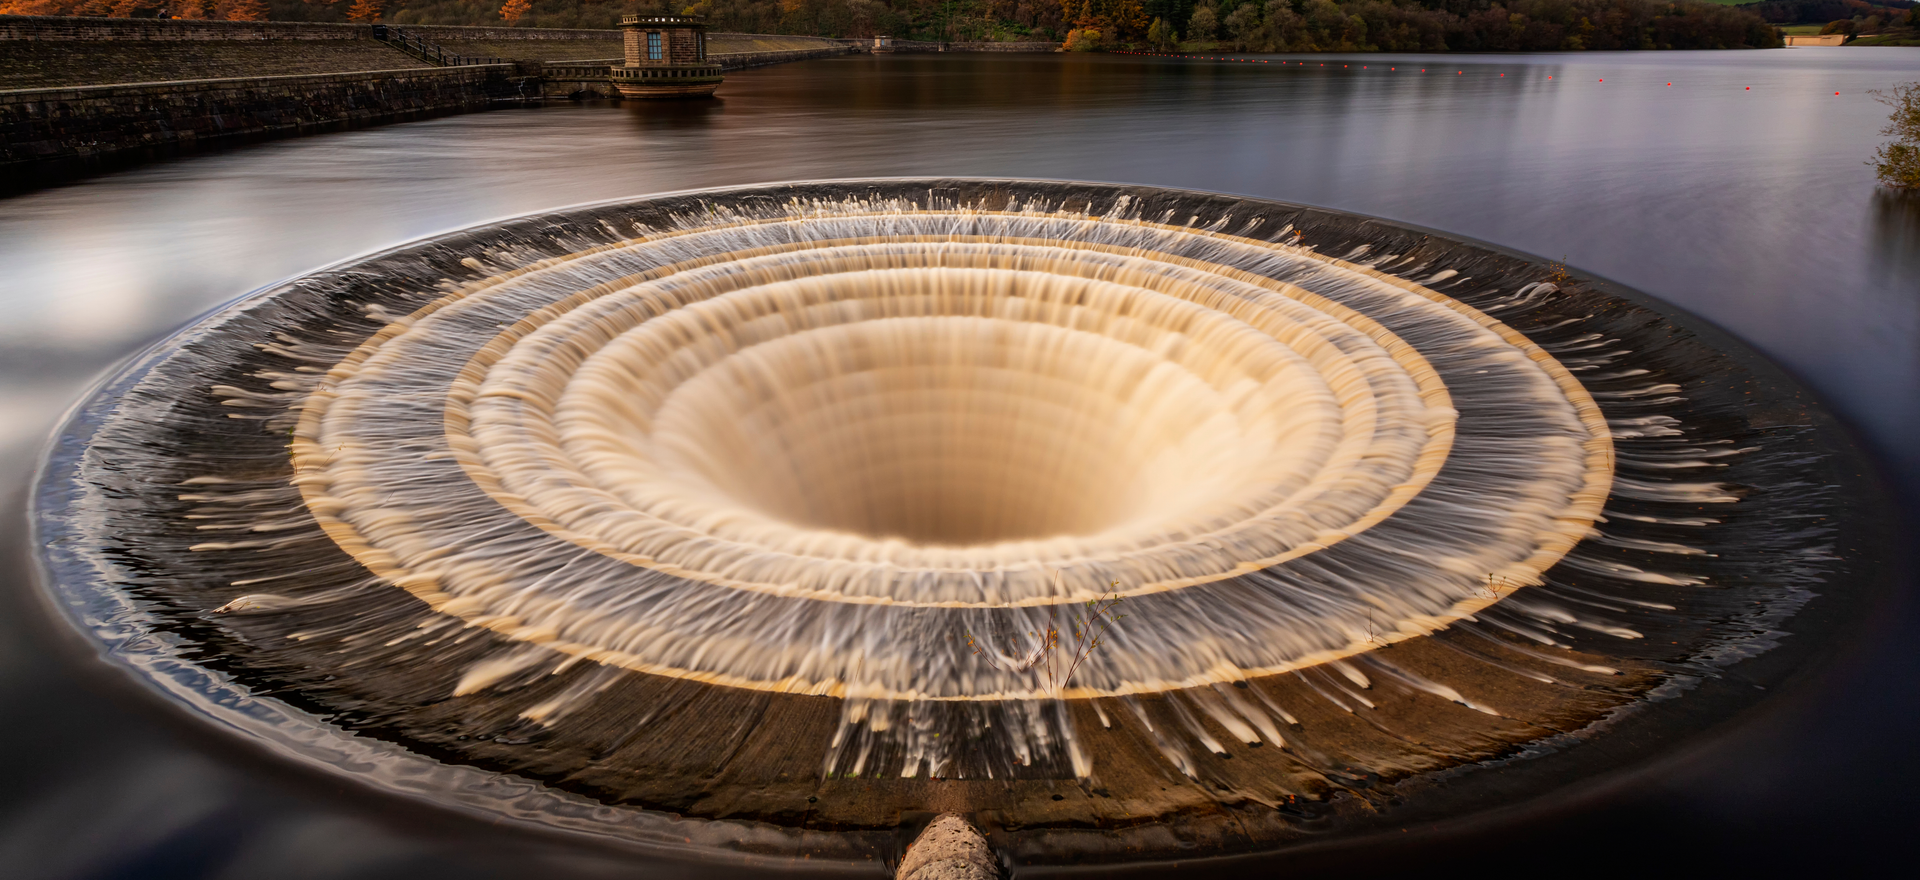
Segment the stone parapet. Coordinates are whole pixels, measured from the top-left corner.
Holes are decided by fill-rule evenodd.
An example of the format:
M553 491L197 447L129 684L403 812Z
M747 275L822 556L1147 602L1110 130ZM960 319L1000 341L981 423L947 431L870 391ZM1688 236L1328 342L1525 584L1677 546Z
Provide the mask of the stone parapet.
M850 54L853 50L844 46L825 46L817 48L776 51L752 52L710 53L709 60L720 65L725 70L734 70L818 58Z
M745 52L787 51L792 50L841 47L857 44L870 44L871 40L860 40L792 35L751 34L730 32L711 32L707 34L710 54Z

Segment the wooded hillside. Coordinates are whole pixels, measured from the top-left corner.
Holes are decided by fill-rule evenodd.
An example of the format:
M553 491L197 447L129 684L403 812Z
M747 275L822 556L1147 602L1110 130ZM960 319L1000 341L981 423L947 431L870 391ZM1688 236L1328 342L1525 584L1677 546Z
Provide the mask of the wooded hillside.
M511 25L548 28L613 27L624 13L690 12L706 16L715 31L848 37L885 35L926 40L1065 40L1072 36L1074 48L1207 46L1253 51L1497 51L1608 49L1699 49L1779 46L1778 33L1753 10L1690 0L1214 0L696 0L504 0L361 0L171 0L170 13L203 17L325 21L378 20L401 24ZM161 11L157 0L0 0L0 14L153 15ZM1794 2L1861 2L1857 0L1790 0Z

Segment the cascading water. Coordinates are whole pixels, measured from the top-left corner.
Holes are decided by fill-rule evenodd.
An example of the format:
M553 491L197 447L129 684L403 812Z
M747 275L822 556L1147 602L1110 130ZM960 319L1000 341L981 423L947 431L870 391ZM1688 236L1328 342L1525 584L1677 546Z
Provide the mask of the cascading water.
M1380 223L1285 205L1139 188L931 180L766 187L580 208L426 242L313 275L244 300L151 353L79 411L40 488L55 593L131 665L222 723L390 788L545 824L657 843L678 839L649 808L734 823L708 840L751 851L872 854L904 811L958 810L987 816L1030 859L1169 852L1156 823L1218 851L1277 846L1327 825L1364 829L1382 811L1485 762L1568 749L1725 665L1766 650L1835 561L1822 436L1805 413L1755 413L1728 389L1766 382L1648 309L1589 286L1549 283L1538 263ZM1117 599L1123 615L1092 648L1074 623Z

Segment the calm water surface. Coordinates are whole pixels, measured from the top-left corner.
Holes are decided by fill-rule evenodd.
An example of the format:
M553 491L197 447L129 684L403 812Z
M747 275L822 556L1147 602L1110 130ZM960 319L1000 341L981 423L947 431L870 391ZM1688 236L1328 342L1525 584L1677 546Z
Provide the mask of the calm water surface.
M1880 455L1903 498L1920 495L1920 201L1879 191L1866 164L1887 114L1866 91L1920 78L1920 49L1856 48L1752 52L1465 56L1264 56L1262 65L1120 57L855 56L733 73L717 102L652 106L600 104L505 110L280 142L172 161L0 201L0 444L15 480L29 469L29 448L99 370L207 309L274 280L384 246L489 219L589 200L785 179L903 175L978 175L1108 180L1225 191L1311 203L1421 224L1554 258L1639 288L1709 318L1770 354L1822 393ZM630 874L617 859L499 835L275 775L272 766L151 719L123 695L82 689L14 589L0 633L0 749L14 769L0 792L0 862L34 877L382 877ZM1467 866L1494 840L1511 856L1637 867L1650 850L1702 865L1768 867L1756 857L1788 839L1833 861L1884 854L1887 829L1912 827L1911 791L1920 774L1903 733L1918 724L1912 603L1900 602L1846 659L1710 747L1604 798L1531 823L1526 845L1491 836L1415 841L1378 861ZM1345 860L1343 872L1373 872L1369 860Z

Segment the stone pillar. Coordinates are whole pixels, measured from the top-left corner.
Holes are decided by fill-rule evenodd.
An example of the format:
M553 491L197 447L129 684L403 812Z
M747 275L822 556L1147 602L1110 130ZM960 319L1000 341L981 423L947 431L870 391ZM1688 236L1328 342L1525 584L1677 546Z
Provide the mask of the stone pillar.
M610 79L623 98L645 99L710 97L722 81L721 68L706 58L705 19L697 16L658 15L629 15L623 17L621 25L624 32L624 65L610 69Z
M998 880L1001 876L997 861L979 831L957 813L945 813L935 818L907 850L896 873L896 880Z

